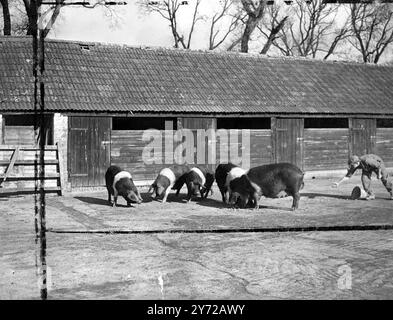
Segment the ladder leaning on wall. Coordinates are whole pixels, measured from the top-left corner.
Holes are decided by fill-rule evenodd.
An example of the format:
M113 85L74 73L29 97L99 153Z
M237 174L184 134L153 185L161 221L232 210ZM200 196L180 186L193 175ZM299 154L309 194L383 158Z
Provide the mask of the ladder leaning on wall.
M39 146L31 145L0 145L0 195L19 194L34 193L36 180L34 168L36 155L40 151ZM63 195L62 182L62 173L60 169L60 161L61 157L58 145L47 145L45 148L44 160L45 176L44 189L45 193L51 193L55 192L59 195Z

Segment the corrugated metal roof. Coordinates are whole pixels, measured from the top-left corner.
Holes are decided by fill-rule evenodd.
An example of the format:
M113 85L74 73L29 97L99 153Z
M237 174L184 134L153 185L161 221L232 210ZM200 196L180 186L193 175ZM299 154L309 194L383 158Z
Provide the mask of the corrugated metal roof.
M51 111L116 112L209 113L238 113L242 114L263 113L308 113L343 114L347 113L380 114L393 114L393 67L287 58L269 58L259 55L166 49L160 48L151 49L93 43L87 44L88 50L76 42L46 40L46 110ZM0 37L0 110L15 111L33 110L32 43L31 38Z

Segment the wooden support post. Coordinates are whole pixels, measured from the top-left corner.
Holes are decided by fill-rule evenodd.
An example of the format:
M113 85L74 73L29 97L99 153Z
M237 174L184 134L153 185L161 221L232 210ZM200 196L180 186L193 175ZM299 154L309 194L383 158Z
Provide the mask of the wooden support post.
M64 172L63 168L64 168L63 160L61 150L59 145L57 142L57 147L56 154L58 162L58 166L57 164L58 169L59 179L58 178L59 184L59 189L58 193L59 195L63 195L63 189L65 176L64 178Z

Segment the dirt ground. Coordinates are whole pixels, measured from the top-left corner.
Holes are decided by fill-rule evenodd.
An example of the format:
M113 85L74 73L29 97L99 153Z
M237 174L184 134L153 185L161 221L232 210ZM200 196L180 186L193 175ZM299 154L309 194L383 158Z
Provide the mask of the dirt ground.
M166 204L150 200L146 193L141 193L146 202L131 208L126 207L123 199L119 200L119 207L113 208L106 204L106 191L90 193L71 194L61 197L48 195L46 207L48 233L47 238L48 299L393 299L393 230L353 231L189 233L162 233L166 230L215 230L281 227L393 225L393 202L380 182L373 179L377 200L349 200L353 186L361 185L358 175L335 190L330 187L337 178L306 179L298 211L289 211L293 199L261 199L259 209L231 209L223 204L218 189L208 199L188 204L182 201L185 191L180 199L171 194ZM0 199L0 299L40 299L36 270L36 245L34 239L34 196L19 196ZM131 231L160 230L156 233L124 234L82 233L95 230Z

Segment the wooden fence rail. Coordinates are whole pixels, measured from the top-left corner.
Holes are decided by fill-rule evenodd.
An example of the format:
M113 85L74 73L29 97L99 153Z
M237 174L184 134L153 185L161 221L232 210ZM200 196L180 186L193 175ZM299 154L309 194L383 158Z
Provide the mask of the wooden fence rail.
M39 177L35 177L35 164L40 165L36 159L40 151L39 147L34 145L0 145L0 195L13 194L30 193L35 192L35 185ZM44 188L45 192L55 192L59 195L63 194L62 185L62 173L60 169L60 158L58 145L47 145L44 150L44 167L45 171L44 182Z

